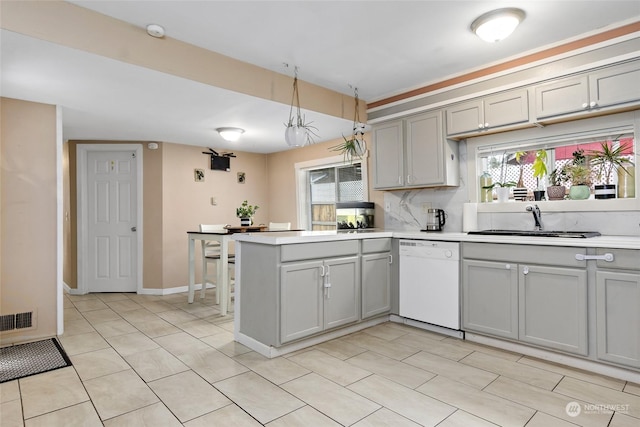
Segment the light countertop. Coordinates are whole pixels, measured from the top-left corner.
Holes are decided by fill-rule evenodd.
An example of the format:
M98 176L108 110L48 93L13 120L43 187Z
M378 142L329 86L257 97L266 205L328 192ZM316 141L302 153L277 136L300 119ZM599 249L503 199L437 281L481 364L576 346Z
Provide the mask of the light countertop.
M460 232L438 232L400 231L377 229L371 229L357 232L341 231L301 231L279 232L262 232L234 234L233 239L240 242L249 242L272 245L283 245L287 244L374 238L390 238L449 241L535 245L583 247L617 248L624 249L640 249L640 236L603 236L588 238L525 237L521 236L503 236L471 235Z

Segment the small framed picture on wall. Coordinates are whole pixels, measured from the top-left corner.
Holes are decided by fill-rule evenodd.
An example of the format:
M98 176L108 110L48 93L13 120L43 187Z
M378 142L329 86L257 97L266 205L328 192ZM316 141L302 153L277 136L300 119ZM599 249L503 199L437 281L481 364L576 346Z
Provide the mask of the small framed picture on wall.
M246 183L245 182L246 177L244 172L238 172L237 175L237 179L238 183L242 184Z
M194 169L194 178L195 182L204 182L205 178L204 171L203 169Z

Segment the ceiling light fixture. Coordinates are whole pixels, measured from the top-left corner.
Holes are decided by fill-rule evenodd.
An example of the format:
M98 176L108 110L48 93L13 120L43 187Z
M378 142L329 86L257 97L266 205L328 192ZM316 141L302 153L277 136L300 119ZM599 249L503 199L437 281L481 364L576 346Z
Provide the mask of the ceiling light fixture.
M153 37L158 38L163 38L165 34L165 31L163 27L159 25L155 24L148 24L146 28L148 34Z
M510 35L525 17L525 11L515 8L503 8L488 12L475 19L471 25L471 29L478 37L487 42L493 43L504 39Z
M233 127L222 127L216 129L216 130L224 140L231 142L237 141L241 135L245 132L244 129Z

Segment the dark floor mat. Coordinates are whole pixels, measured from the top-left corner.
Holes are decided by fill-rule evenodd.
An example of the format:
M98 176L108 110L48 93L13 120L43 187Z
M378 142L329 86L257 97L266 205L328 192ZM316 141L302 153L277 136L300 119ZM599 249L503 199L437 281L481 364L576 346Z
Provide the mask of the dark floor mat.
M69 366L73 365L60 345L55 338L45 340L0 348L0 383L9 381Z

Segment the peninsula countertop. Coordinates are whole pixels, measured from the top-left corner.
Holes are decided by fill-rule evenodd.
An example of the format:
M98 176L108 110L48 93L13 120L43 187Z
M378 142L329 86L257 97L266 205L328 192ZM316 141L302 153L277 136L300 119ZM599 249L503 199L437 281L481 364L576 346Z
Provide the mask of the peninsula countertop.
M471 235L461 232L430 232L375 229L366 229L362 230L293 231L283 232L266 232L234 234L232 238L240 242L250 242L271 245L280 245L329 241L380 238L395 238L425 240L490 243L516 244L546 246L563 246L601 248L640 249L640 236L620 236L606 235L588 238L533 237L509 236Z

